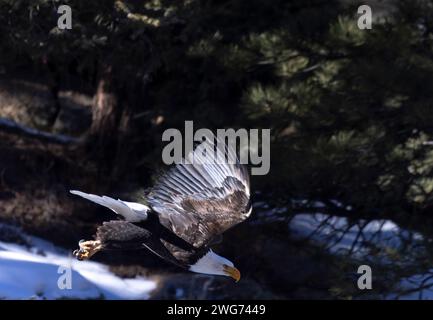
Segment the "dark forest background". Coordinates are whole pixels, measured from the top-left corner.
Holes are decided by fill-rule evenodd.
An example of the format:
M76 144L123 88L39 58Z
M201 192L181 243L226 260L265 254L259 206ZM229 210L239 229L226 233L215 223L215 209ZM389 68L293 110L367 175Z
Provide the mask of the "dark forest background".
M287 244L285 223L294 213L308 211L310 202L294 206L293 198L324 202L328 212L353 219L392 219L407 227L423 230L429 229L432 222L433 180L433 3L425 0L361 1L372 6L374 20L372 30L359 30L357 9L361 2L340 0L246 1L237 0L215 1L206 0L96 1L0 0L0 219L74 250L77 240L92 235L97 224L112 217L110 212L70 197L67 191L71 188L133 200L139 199L143 189L151 186L154 173L164 169L161 162L162 132L169 127L183 130L184 120L193 120L195 128L271 128L271 169L267 176L252 176L254 200L272 208L278 207L281 220L267 224L258 217L230 232L220 249L246 269L246 281L240 290L220 279L232 292L217 286L215 297L280 297L346 297L348 293L342 289L330 291L332 284L320 282L315 272L330 272L321 267L330 259L315 249L307 256L300 245ZM189 279L187 274L173 275L177 270L146 254L143 268L142 258L119 253L101 254L98 258L111 265L116 272L128 276L152 271L172 275L170 284ZM72 30L58 30L57 6L68 3L72 9ZM315 271L303 267L320 260ZM170 297L169 289L163 289L160 297ZM305 293L315 285L317 279L321 287ZM251 254L245 254L245 246L251 246ZM278 256L282 263L279 267L274 263Z

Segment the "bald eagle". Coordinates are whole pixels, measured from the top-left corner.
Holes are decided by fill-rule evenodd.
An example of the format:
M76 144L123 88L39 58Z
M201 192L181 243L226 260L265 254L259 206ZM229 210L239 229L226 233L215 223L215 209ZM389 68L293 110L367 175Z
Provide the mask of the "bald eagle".
M74 190L70 192L110 209L119 215L122 219L105 222L96 230L95 240L79 242L79 249L73 252L78 260L88 259L98 251L116 249L137 249L146 248L161 258L189 271L207 274L229 276L239 282L240 272L231 261L215 253L211 248L225 231L248 218L252 210L250 199L250 186L247 168L239 162L239 158L233 150L226 146L223 148L226 161L206 161L203 157L203 148L199 153L197 148L187 155L188 160L176 165L158 179L154 186L146 196L146 204L116 200L110 197L93 195Z

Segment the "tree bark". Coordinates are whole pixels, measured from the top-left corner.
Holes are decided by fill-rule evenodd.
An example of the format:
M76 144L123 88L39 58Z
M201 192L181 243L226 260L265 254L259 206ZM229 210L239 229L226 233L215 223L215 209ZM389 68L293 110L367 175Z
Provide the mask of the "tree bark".
M122 113L121 107L118 102L117 96L113 81L112 68L110 65L104 64L100 67L96 91L94 97L92 112L92 124L90 129L89 144L91 151L97 162L99 174L108 174L112 171L116 154L117 144L117 136L120 116Z
M117 129L119 111L118 108L118 103L113 86L112 71L110 66L103 66L99 77L96 92L94 98L92 113L92 123L90 131L91 135L97 138L98 142L103 146L106 145L105 141L109 140L114 136Z

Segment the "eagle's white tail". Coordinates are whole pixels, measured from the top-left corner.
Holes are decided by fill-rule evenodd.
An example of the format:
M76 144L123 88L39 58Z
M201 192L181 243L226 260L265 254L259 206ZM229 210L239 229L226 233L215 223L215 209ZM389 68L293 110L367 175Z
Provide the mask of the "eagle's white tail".
M91 201L108 208L120 215L124 217L126 221L135 222L143 221L147 219L147 212L151 209L147 206L139 203L122 201L121 199L116 200L110 197L106 196L99 196L92 194L88 194L80 191L74 190L70 190L70 193L77 195Z

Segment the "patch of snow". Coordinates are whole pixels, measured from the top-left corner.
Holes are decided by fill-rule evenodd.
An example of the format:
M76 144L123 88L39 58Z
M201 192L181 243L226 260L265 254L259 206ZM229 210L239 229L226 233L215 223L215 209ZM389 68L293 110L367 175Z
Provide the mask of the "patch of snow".
M302 213L294 216L289 223L289 227L294 237L298 239L308 239L319 245L324 246L331 254L350 254L350 256L367 262L372 260L376 263L382 264L391 263L403 265L409 265L415 263L410 256L406 257L403 252L403 260L399 262L389 260L386 255L379 254L379 252L389 252L389 249L400 250L405 248L405 252L418 253L422 254L422 246L418 246L424 239L422 234L401 228L391 220L361 220L352 221L347 218L319 213L312 214ZM397 284L394 291L384 295L384 299L396 299L411 300L426 299L433 300L433 268L426 272L397 279ZM371 249L379 249L373 255Z
M326 204L321 201L314 201L306 199L292 199L291 202L292 206L296 207L297 206L307 206L307 204L310 208L315 209L325 208L326 206Z
M185 295L185 293L183 288L176 288L175 295L176 299L182 299Z
M393 300L397 299L402 300L433 300L433 268L429 272L422 274L418 274L403 278L400 281L398 289L399 293L393 293L386 295L386 299Z
M356 220L356 223L345 217L334 216L326 214L318 213L312 214L302 213L294 216L289 223L289 227L294 237L300 239L307 238L317 243L325 245L331 253L339 253L354 252L355 255L365 255L372 246L386 247L396 249L400 248L403 244L415 241L420 241L424 238L421 234L402 229L390 220Z
M100 263L89 261L76 261L69 252L39 238L21 234L30 246L26 246L0 241L0 299L32 299L36 298L51 299L71 298L76 299L147 299L156 286L154 281L141 277L130 279L123 279L110 272L107 266ZM69 273L71 277L71 289L60 289L58 285L59 279Z

